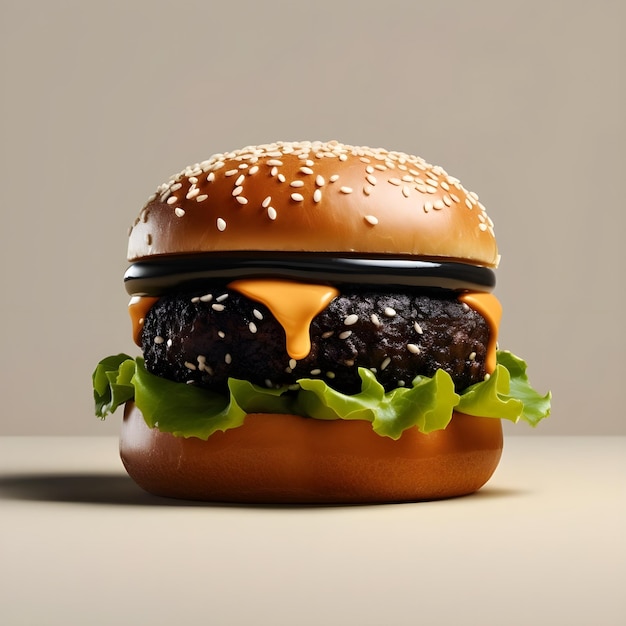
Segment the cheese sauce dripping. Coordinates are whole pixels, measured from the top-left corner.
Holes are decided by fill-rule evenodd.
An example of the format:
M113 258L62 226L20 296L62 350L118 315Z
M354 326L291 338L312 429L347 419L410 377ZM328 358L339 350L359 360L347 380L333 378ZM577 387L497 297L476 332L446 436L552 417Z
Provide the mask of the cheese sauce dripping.
M287 352L291 358L298 360L304 359L311 351L310 325L315 316L325 309L335 297L339 296L339 291L333 287L325 285L309 284L278 280L266 280L253 279L232 281L228 287L244 295L265 305L285 330Z
M142 346L141 338L141 334L146 316L151 307L159 300L159 297L139 296L133 296L130 301L128 306L132 324L133 341L140 347Z
M459 301L466 304L472 309L478 312L486 321L489 327L489 338L487 346L486 361L486 369L487 373L492 373L496 367L496 350L499 328L502 312L501 304L495 296L489 293L477 292L466 292L458 296Z

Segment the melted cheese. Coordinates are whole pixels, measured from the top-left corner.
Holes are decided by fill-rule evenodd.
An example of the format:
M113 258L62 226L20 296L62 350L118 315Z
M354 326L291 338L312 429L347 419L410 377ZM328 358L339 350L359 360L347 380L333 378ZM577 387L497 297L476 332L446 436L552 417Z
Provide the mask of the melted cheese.
M146 315L149 310L159 298L158 297L138 296L133 296L130 301L128 306L132 324L133 339L136 344L141 347L141 334Z
M328 305L340 292L332 286L300 283L281 280L268 280L250 279L231 282L228 287L248 297L265 305L285 330L287 351L289 356L297 360L305 358L311 351L310 325L314 317L324 310Z
M458 299L480 314L486 321L489 327L489 338L487 346L486 363L486 369L488 373L492 373L496 367L496 350L499 327L502 313L502 308L500 303L496 297L489 293L475 292L468 292L460 295Z

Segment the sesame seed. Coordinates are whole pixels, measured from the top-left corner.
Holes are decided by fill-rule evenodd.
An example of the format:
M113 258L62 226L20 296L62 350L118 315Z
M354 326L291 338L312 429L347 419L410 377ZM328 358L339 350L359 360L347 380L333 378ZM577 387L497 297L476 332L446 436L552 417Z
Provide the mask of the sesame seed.
M359 320L358 315L354 314L352 314L347 316L344 320L344 325L349 326L354 324Z
M177 202L178 200L179 199L175 196L170 196L166 201L168 205L171 205Z
M202 202L209 198L207 194L201 194L203 195L198 195L196 198L196 202Z
M340 154L339 157L340 161L346 161L348 158L346 154Z
M160 345L160 344L164 343L165 339L161 336L155 336L153 340L154 344Z
M396 315L396 311L392 308L390 307L386 307L384 310L384 314L388 317L393 317Z
M436 210L440 210L444 208L445 206L442 200L438 199L433 203L433 208Z
M226 335L225 334L223 331L218 331L218 336L222 339L224 339Z
M227 225L225 220L222 218L217 218L216 224L219 231L222 232L225 230Z
M267 209L267 214L269 219L273 221L274 220L276 220L277 216L277 212L275 208L271 206L270 205Z
M259 167L256 165L255 165L249 169L248 172L249 175L253 175L257 173L259 171Z
M319 203L321 201L322 197L322 193L320 189L316 189L313 194L313 199L315 203Z
M242 174L236 179L235 184L237 186L238 186L242 185L245 180L245 174Z
M426 185L426 192L430 194L433 194L437 192L437 188L435 187L430 185Z
M215 173L212 171L211 171L206 178L207 182L213 182L215 179Z
M303 187L304 185L304 181L300 180L295 180L290 183L290 186L296 188Z
M145 238L146 243L149 247L152 243L152 235L148 233Z
M414 322L414 327L415 331L419 334L423 334L423 330L419 323L418 322Z
M377 184L377 180L375 176L371 174L369 174L366 176L366 180L373 186Z
M426 201L423 206L424 212L428 212L433 209L433 203L429 201Z
M300 202L304 200L304 199L303 195L299 193L293 193L291 194L291 198L293 201Z
M328 372L326 372L326 377L332 379L334 379L336 375L335 374L334 372L330 371Z
M391 178L387 181L391 184L395 186L400 186L402 182L400 179L396 178Z
M297 365L297 361L293 358L289 360L289 367L292 371L293 370L295 369Z
M489 380L491 375L488 373L486 373L484 377L484 381L488 381Z
M203 302L208 302L212 301L213 297L213 295L209 293L210 294L206 294L200 297L199 300Z
M452 206L452 200L449 195L448 196L447 194L443 196L443 203L449 207Z
M468 208L471 209L473 208L473 206L470 200L466 196L465 201L465 203Z
M228 177L232 176L238 173L239 170L237 169L232 169L225 172L225 176Z
M404 197L408 198L410 195L410 189L408 186L404 185L402 188L402 193Z
M380 369L382 370L386 369L391 362L391 358L390 357L386 357L381 364Z
M248 203L248 199L242 196L237 196L236 199L238 203L244 205Z
M284 183L286 181L286 177L282 174L278 174L277 179L280 181L278 182Z
M327 331L323 333L322 333L321 337L324 339L330 338L330 337L334 335L334 331Z
M212 303L212 309L218 312L224 311L225 310L225 306L222 304L218 304L214 303L213 305Z
M321 369L314 369L310 371L310 374L315 376L321 374Z
M485 231L487 230L488 226L484 223L480 223L479 225L479 229L484 232Z
M224 293L216 298L217 303L218 302L222 302L228 299L229 295L228 293Z
M243 187L241 186L236 186L232 192L232 196L237 196L243 192Z
M475 353L474 351L470 353L468 358L469 358L470 361L474 361L476 358L476 351Z
M348 338L351 336L352 332L353 331L348 330L346 331L344 331L339 334L338 337L343 340Z
M253 309L253 313L254 317L258 320L262 320L264 319L262 313L257 309Z
M282 166L283 164L283 162L278 159L271 159L266 162L268 166Z
M329 177L329 180L332 184L332 182L336 182L339 178L339 176L338 174L334 174Z
M270 172L271 176L273 177L277 175L278 171L277 167L273 167Z
M271 380L266 378L264 382L267 388L272 388L273 386L273 384Z
M314 171L309 167L302 167L298 170L304 174L310 175L314 173Z
M463 301L462 306L463 310L467 312L468 310L469 312L470 308L468 304L464 302Z
M372 215L366 215L365 217L364 215L364 220L373 226L378 224L379 222L378 218Z
M193 363L186 361L185 360L184 364L186 368L193 371L197 369L196 365Z
M379 164L375 164L374 167L377 170L382 171L386 171L387 167L385 165Z
M268 196L263 200L262 205L263 208L267 208L270 205L271 201L271 196Z
M350 367L354 366L355 362L353 359L347 359L343 361L344 365Z
M340 189L341 192L345 194L349 194L353 192L353 189L350 187L346 186L342 186Z
M323 176L319 175L317 175L315 180L315 184L319 187L320 187L324 186L325 182L325 180Z
M376 314L372 314L370 317L371 322L375 325L375 326L380 327L382 324L380 320Z
M231 364L232 362L232 357L230 353L226 353L224 359L225 363L227 364Z
M186 199L191 199L195 197L199 194L199 190L197 187L193 187L192 186L186 195Z
M173 192L174 192L182 188L182 183L178 182L177 182L170 187L170 191Z
M440 184L441 188L445 190L445 191L449 191L450 187L448 183L446 181L442 181Z
M248 325L248 327L251 333L254 334L257 332L257 327L255 323L254 322L250 322Z
M177 207L175 210L175 212L176 216L181 217L183 217L185 214L185 210L181 208Z
M449 195L453 202L458 203L460 202L460 200L458 196L452 193Z
M408 351L414 354L418 354L420 353L420 349L418 345L412 343L408 343L406 347L407 347Z

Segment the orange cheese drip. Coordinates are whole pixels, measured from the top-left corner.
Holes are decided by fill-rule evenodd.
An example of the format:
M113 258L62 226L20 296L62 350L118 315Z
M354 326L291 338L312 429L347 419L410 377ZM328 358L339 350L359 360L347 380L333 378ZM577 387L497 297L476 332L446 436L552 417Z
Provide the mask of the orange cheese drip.
M244 295L265 305L284 329L286 337L286 345L289 356L297 360L305 358L311 350L311 344L309 328L314 317L326 308L340 292L332 286L300 283L280 280L264 280L250 279L231 282L228 287Z
M130 301L128 306L132 324L133 339L136 344L141 347L141 333L145 319L146 314L159 298L158 297L138 296L133 296Z
M480 314L486 321L489 327L489 338L487 347L486 362L486 369L488 373L492 373L496 367L496 350L499 327L502 313L502 308L500 303L496 297L489 293L475 292L468 292L460 295L458 299Z

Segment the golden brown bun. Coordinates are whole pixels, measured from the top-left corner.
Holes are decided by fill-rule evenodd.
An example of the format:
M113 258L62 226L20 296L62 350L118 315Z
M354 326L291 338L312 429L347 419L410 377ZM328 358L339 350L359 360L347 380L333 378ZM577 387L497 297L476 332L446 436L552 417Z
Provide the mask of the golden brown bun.
M280 143L248 147L231 153L214 155L209 160L189 167L158 188L140 214L129 233L128 260L133 261L159 255L244 251L260 251L350 253L458 260L495 268L499 258L491 221L477 197L439 167L427 164L422 158L397 152L345 145L335 142Z
M366 503L412 501L444 498L469 494L483 486L496 469L502 451L502 427L499 419L474 417L456 413L446 429L426 435L414 429L407 430L398 441L376 435L367 421L325 421L279 414L249 414L241 427L214 434L206 441L195 438L178 438L147 426L140 411L131 401L126 407L120 442L120 454L127 471L139 486L156 495L220 502L279 503Z

